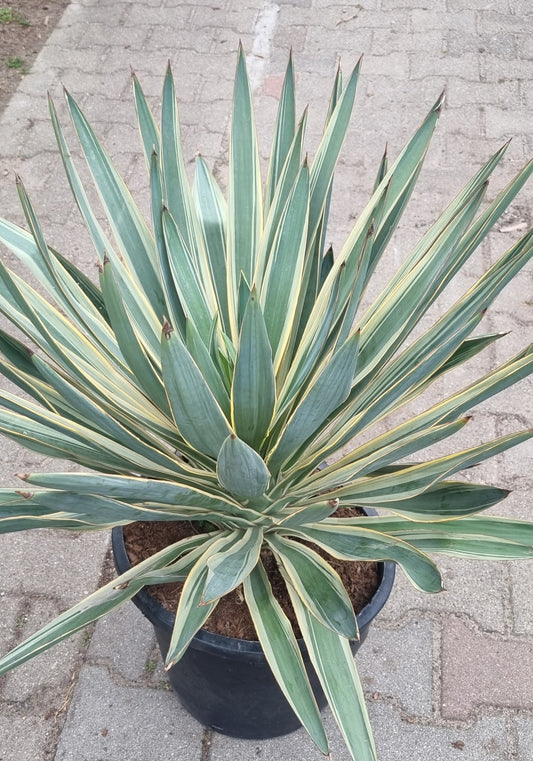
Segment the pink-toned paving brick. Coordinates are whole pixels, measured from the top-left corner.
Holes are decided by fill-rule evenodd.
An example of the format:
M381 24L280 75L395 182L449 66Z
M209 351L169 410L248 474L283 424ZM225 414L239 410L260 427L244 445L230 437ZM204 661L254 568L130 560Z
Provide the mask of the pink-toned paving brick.
M445 626L442 645L442 716L448 719L465 719L474 714L480 707L489 705L498 708L515 708L519 710L533 710L533 639L518 637L505 638L470 627L458 618L451 617Z

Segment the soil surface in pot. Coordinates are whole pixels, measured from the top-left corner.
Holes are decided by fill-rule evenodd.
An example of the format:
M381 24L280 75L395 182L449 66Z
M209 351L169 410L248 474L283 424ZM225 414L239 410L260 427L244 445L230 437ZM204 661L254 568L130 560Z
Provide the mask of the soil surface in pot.
M135 565L169 545L197 533L189 522L136 522L123 527L126 550L131 563ZM209 618L203 628L218 634L248 640L257 640L255 629L243 597L242 590L238 588L221 599ZM357 614L371 599L379 584L377 564L372 562L337 560L315 547L318 553L327 560L340 576ZM261 556L276 598L292 624L296 637L301 636L285 585L274 558L270 552L264 551ZM172 612L176 611L183 583L169 583L147 587L148 590L157 601Z

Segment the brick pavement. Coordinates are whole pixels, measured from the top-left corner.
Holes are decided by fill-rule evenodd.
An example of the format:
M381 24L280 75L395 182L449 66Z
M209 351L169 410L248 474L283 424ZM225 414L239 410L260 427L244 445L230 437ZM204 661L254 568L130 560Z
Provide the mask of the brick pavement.
M340 56L346 71L365 53L354 122L338 173L331 222L331 240L338 245L368 193L385 141L394 156L445 86L447 101L417 192L389 254L395 264L429 222L491 152L512 136L514 140L494 183L499 189L533 153L533 45L531 0L369 0L344 4L327 0L196 0L82 0L72 3L0 118L0 214L21 221L12 170L20 172L39 211L50 242L90 272L94 260L67 191L49 122L45 94L48 89L60 104L62 81L80 101L142 204L146 202L146 182L134 121L128 66L134 67L151 102L157 107L166 61L170 57L176 73L186 157L200 150L223 179L235 52L239 38L247 49L263 152L271 132L289 45L293 48L298 76L298 105L311 104L307 145L313 150L321 130L334 69ZM533 563L499 564L444 560L447 593L430 598L417 593L401 578L358 659L382 760L532 761L533 753L532 661L533 657ZM166 689L150 629L129 606L97 624L93 637L80 635L3 679L0 688L0 761L144 761L156 755L188 761L220 761L274 757L280 761L320 757L302 732L260 744L205 733ZM53 532L42 536L0 536L0 644L2 651L51 614L92 589L99 576L107 547L105 536L69 537ZM519 350L532 328L532 267L498 301L485 327L512 331L506 342L499 342L488 356L490 362ZM508 515L531 518L532 450L524 446L484 467L481 476L515 491L504 507ZM532 422L531 383L523 383L506 396L504 409L498 397L475 412L475 431L465 431L465 444ZM480 267L508 247L532 218L533 188L528 187L462 277L466 288ZM7 445L2 448L2 483L9 483L13 472L63 467ZM347 754L333 729L333 759L345 761ZM76 569L80 555L85 562L82 575Z

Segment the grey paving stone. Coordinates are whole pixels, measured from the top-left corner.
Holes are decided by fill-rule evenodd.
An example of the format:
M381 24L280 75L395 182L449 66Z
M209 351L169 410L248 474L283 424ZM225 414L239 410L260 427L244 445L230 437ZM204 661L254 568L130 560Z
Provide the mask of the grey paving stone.
M452 612L467 615L489 631L505 632L505 601L507 593L505 567L501 564L484 561L470 561L462 559L438 557L436 561L442 573L446 591L438 594L431 595L420 592L412 587L400 570L397 572L392 595L380 615L383 621L390 623L399 621L410 611L426 611L446 617Z
M520 563L511 564L510 568L512 593L511 598L513 610L514 630L515 634L526 634L533 637L533 607L531 604L533 597L533 561L525 561ZM525 506L523 517L526 518L526 510L528 506Z
M382 4L381 6L382 10L395 10L401 8L405 8L409 9L416 8L427 8L427 3L422 0L382 0ZM432 4L432 8L436 11L442 11L446 10L446 0L437 0Z
M434 29L425 29L421 31L416 31L404 30L396 28L388 29L372 29L372 44L371 51L376 55L384 56L388 58L391 52L411 53L415 53L428 45L435 51L445 52L445 39L442 27Z
M410 14L410 28L414 31L442 30L445 34L450 30L471 30L475 29L476 21L476 15L470 3L462 3L461 7L455 9L453 13L445 12L427 6L413 8Z
M432 714L432 696L433 625L428 621L414 619L400 628L388 629L372 624L367 638L356 656L356 662L364 689L374 694L394 697L406 712L415 716L430 718Z
M44 721L30 715L23 717L10 714L15 712L8 708L4 710L0 707L1 711L0 716L0 761L38 761L53 761L53 746L55 742L55 731L50 720Z
M349 25L342 24L342 19L338 18L337 25L344 30L338 32L336 36L338 41L335 47L335 51L342 61L354 55L360 54L364 51L371 55L375 52L377 57L384 52L372 48L373 30L369 28L362 28L355 24L352 30ZM318 54L323 51L331 53L331 47L328 36L325 32L323 25L315 27L310 25L307 32L306 44ZM406 58L403 50L400 54L396 52L393 70L400 79L407 63ZM365 61L365 67L370 68L372 64Z
M55 761L120 761L144 761L155 754L170 761L200 761L203 728L185 712L174 694L163 690L123 687L113 682L106 668L87 665L82 671L57 750Z
M42 695L46 693L49 697L48 710L58 711L63 703L73 676L79 664L81 651L87 635L81 631L5 675L5 684L2 691L2 698L9 700L30 705ZM19 641L23 640L35 632L46 623L52 620L61 612L56 602L43 598L33 600L27 604L27 612L20 614L16 623L16 628Z
M81 535L49 530L36 533L17 533L0 535L0 551L3 585L17 590L22 594L52 595L65 606L73 605L96 588L100 575L103 558L107 548L108 536L98 532ZM80 567L80 558L84 559Z
M415 723L403 720L395 708L389 704L371 701L367 706L374 731L379 761L405 761L406 757L414 761L426 761L432 757L444 761L457 761L463 759L470 761L507 761L508 746L506 736L505 720L501 718L484 718L471 725L460 728ZM299 758L308 761L318 761L322 756L303 729L289 735L260 742L230 738L214 733L212 738L210 761L232 761L237 757L244 761L274 757L278 761L292 761ZM326 730L331 746L332 758L336 761L350 761L350 757L330 712L326 710L323 715ZM528 761L526 757L519 761Z
M518 742L518 754L517 756L520 761L530 761L533 757L533 719L530 717L520 717L515 720Z
M486 33L497 35L501 32L501 23L505 20L506 29L519 33L524 33L524 27L523 19L518 15L508 14L507 4L503 2L480 8L480 12L478 16L478 28L481 34Z
M14 645L14 641L16 637L17 624L21 622L22 611L24 610L24 605L23 601L19 596L12 594L6 594L4 588L0 587L0 607L1 611L0 622L0 652L4 653ZM0 681L0 694L3 682L4 681Z
M444 78L458 76L466 80L475 82L479 81L480 70L479 57L473 53L467 52L459 58L447 57L441 54L428 57L422 50L412 55L410 63L410 78L414 80L430 77L437 77L440 81Z
M519 81L523 80L528 81L531 79L531 75L533 68L533 62L525 56L519 57L513 60L513 74L511 78L510 74L510 61L486 53L484 56L479 58L479 64L481 77L483 81L496 82L510 78ZM515 134L519 133L518 128Z
M236 757L244 761L255 761L255 759L276 759L276 761L292 761L296 759L304 759L308 761L318 761L324 757L314 744L305 730L301 729L293 733L279 737L260 741L231 738L214 732L211 737L210 754L210 761L233 761ZM349 757L340 734L329 712L324 711L324 723L335 761L349 761Z
M498 637L473 628L456 618L450 618L443 631L442 646L442 715L448 719L465 720L475 715L485 706L516 711L533 709L533 695L531 688L533 681L533 638L519 637Z
M470 0L466 3L465 0L448 0L447 9L453 13L463 11L467 7L473 10L483 11L487 10L487 3L483 0ZM506 0L494 0L489 6L491 10L497 13L507 13L509 9Z
M87 654L89 661L105 660L114 673L126 680L133 681L139 681L146 673L147 662L154 648L155 640L152 626L131 601L99 620L95 628Z
M477 104L494 104L503 108L520 101L520 83L513 79L504 79L495 83L484 82L476 83L465 82L462 78L457 77L450 81L446 94L447 109L460 108L466 103ZM489 144L484 141L483 146L489 156L490 151ZM475 149L479 150L479 140L476 140ZM463 146L456 145L457 150Z
M506 735L505 719L498 717L485 717L470 725L460 727L417 724L402 720L392 706L377 702L368 706L376 737L376 744L380 761L424 761L437 758L441 761L506 761L509 757L509 747ZM526 756L519 761L527 761Z

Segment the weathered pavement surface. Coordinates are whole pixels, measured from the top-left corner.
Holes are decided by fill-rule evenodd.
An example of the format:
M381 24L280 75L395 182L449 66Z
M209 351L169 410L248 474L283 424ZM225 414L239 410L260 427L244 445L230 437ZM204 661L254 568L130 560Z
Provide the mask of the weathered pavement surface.
M0 215L21 222L12 170L20 173L41 215L50 243L90 271L94 266L90 245L78 221L60 165L47 112L46 90L60 102L62 82L81 102L137 196L145 203L147 185L134 122L129 67L134 67L152 103L157 109L167 58L172 61L176 75L187 157L200 150L223 176L235 54L240 38L247 51L263 151L269 143L287 52L292 45L297 69L299 108L311 104L307 146L311 155L316 147L338 57L347 72L363 52L365 56L355 119L337 176L330 235L337 246L367 196L385 143L394 157L445 86L448 98L421 180L400 231L390 246L389 263L398 264L408 247L488 156L511 136L513 140L494 185L499 189L533 153L533 7L530 0L375 0L343 4L329 0L196 0L80 0L72 2L0 119ZM443 561L447 592L431 599L412 590L402 578L358 657L381 760L504 761L533 759L533 564ZM246 742L208 733L186 714L166 685L149 626L131 605L97 624L93 633L80 634L0 681L0 761L144 761L156 757L185 761L275 758L279 761L320 758L303 732L267 742ZM107 547L107 537L48 534L0 537L0 647L2 652L94 587L101 574ZM511 355L531 340L533 317L532 267L499 299L486 321L486 329L511 332L475 366ZM532 384L523 382L503 399L496 398L479 409L465 432L465 445L533 423ZM514 490L502 509L509 515L531 517L532 447L525 445L477 471L476 476ZM528 186L461 279L466 289L479 269L503 252L532 221L533 187ZM3 484L13 483L13 473L66 467L23 452L4 440L1 450ZM333 759L341 761L348 756L333 726Z

